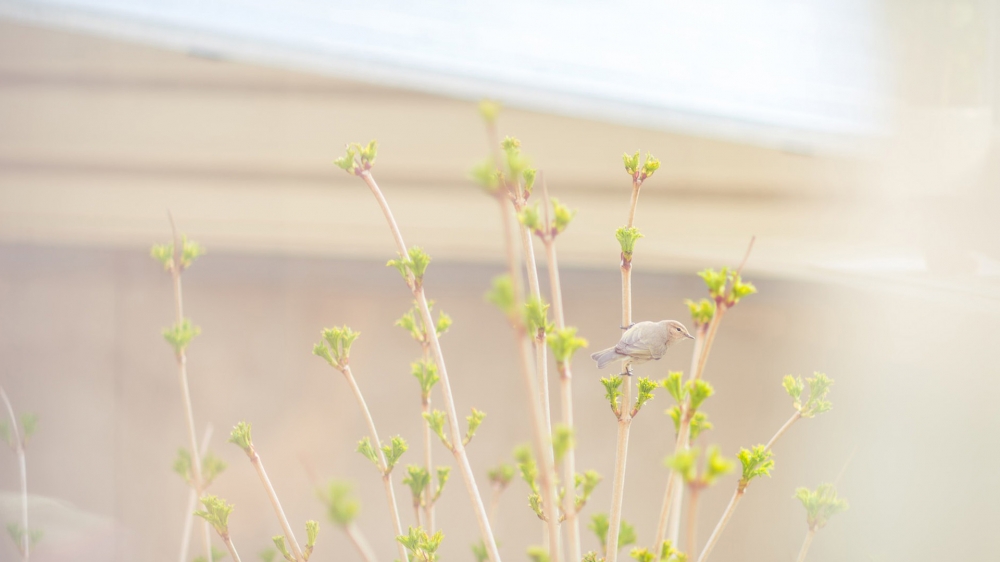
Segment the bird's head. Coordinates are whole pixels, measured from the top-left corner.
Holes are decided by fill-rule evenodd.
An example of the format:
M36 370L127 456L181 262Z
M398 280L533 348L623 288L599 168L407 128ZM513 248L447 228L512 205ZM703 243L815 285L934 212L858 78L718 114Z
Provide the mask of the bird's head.
M694 339L694 335L693 337L682 323L672 320L668 320L666 323L668 334L668 341L676 341L684 339Z

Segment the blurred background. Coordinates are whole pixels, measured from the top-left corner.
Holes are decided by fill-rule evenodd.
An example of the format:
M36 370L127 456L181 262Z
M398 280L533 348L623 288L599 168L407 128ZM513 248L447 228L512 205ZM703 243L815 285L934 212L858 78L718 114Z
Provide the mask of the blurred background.
M435 258L425 281L429 296L455 320L443 343L460 414L475 406L489 415L468 451L481 489L487 494L486 472L531 438L510 330L483 294L503 267L500 214L467 174L490 150L475 104L487 97L504 103L499 132L518 137L555 197L580 213L558 241L567 321L600 350L620 335L620 281L614 229L625 222L631 188L619 155L641 149L661 158L662 168L642 188L636 224L643 233L634 258L635 318L690 320L683 299L704 296L698 269L736 264L757 235L744 275L761 290L727 315L705 375L718 392L705 406L716 426L701 439L733 457L739 447L765 442L794 410L779 383L784 375L825 372L835 380L832 412L796 424L776 447L774 477L753 483L712 557L719 561L793 560L807 529L794 489L836 480L852 508L818 533L809 560L988 560L996 549L987 541L999 516L996 342L1000 336L1000 147L998 135L1000 7L988 0L864 0L569 3L555 1L490 3L176 0L0 0L0 379L17 412L37 412L40 425L27 450L31 524L45 533L32 559L166 561L178 558L188 491L170 467L187 438L173 355L159 334L174 317L170 279L148 255L150 245L170 240L169 209L181 230L210 250L184 275L186 312L204 332L190 347L189 368L196 425L215 428L210 447L230 465L210 490L237 505L229 524L246 561L281 531L247 458L224 438L241 419L254 423L254 440L293 525L322 521L315 561L360 560L343 534L328 522L308 477L350 479L363 506L357 523L382 561L396 554L378 474L353 448L367 430L343 377L309 352L323 327L347 324L362 332L351 360L382 436L400 434L412 443L403 463L421 458L419 389L408 371L420 348L393 323L410 305L410 294L386 262L396 251L379 209L365 186L332 165L349 141L380 140L376 175L409 243L422 245ZM633 423L624 509L643 546L652 541L674 437L664 392ZM609 509L616 429L594 366L582 352L574 365L579 467L605 475L583 517ZM438 504L442 560L469 560L479 532L457 473ZM502 497L495 526L505 560L521 560L542 535L519 480ZM19 480L15 454L0 452L0 512L5 524L19 517ZM733 491L734 475L702 495L699 536L706 539ZM690 347L681 346L662 361L640 367L637 374L658 378L688 366ZM4 540L0 560L17 559L13 542ZM410 499L397 469L397 496L404 507ZM584 550L598 549L596 538L584 531ZM437 462L455 464L436 443Z

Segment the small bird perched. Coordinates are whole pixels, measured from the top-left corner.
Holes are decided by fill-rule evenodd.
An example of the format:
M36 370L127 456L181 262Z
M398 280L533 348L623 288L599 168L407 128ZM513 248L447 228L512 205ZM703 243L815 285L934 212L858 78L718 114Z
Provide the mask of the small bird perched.
M603 368L609 363L616 360L626 360L625 374L631 375L631 366L662 358L671 344L676 341L684 339L694 339L682 323L672 320L665 320L657 322L647 321L635 323L625 331L617 345L607 349L593 353L590 357L597 362L598 368Z

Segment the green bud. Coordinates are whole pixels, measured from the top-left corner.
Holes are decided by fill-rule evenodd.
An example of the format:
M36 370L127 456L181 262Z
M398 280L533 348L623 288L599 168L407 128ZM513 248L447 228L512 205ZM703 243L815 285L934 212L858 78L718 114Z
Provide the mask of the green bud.
M518 213L518 221L532 232L538 232L542 230L543 226L541 221L539 208L537 204L535 205L526 205L520 213Z
M525 168L522 173L522 177L524 181L524 190L526 194L530 197L536 177L537 171L533 168Z
M203 488L208 487L227 467L226 463L209 451L202 458L202 470Z
M235 444L245 451L248 455L252 453L251 425L245 421L241 421L232 430L228 441Z
M344 528L355 520L360 510L360 502L352 496L350 483L333 480L328 485L325 493L320 492L320 498L327 507L328 516L333 523Z
M430 536L421 527L409 527L408 535L400 535L396 537L397 541L404 545L414 557L415 560L430 562L436 561L438 557L436 553L443 539L443 532L439 531Z
M424 491L430 483L430 476L425 468L412 464L406 466L407 473L402 482L410 488L414 507L421 506L421 498Z
M644 179L653 175L660 167L660 161L648 153L647 153L640 176L640 179Z
M807 378L806 381L809 386L809 391L807 401L800 410L803 417L813 417L818 414L828 412L832 407L832 403L826 399L833 381L824 374L816 372L812 378Z
M364 147L357 145L357 152L362 164L365 169L370 169L374 163L377 153L377 141L373 139Z
M547 314L550 304L544 304L538 297L532 297L525 305L525 323L529 332L533 336L536 334L546 334L552 331L553 326L548 320Z
M176 324L171 327L163 330L162 334L164 338L171 346L178 355L185 351L190 342L201 333L201 329L193 325L189 319L184 319L180 324Z
M420 385L422 397L426 400L430 395L432 388L440 379L437 373L437 368L435 362L421 360L411 364L411 372L418 381Z
M313 354L323 358L333 367L343 370L348 364L351 347L360 334L345 325L341 327L326 328L321 331L322 342L315 344L313 348Z
M546 520L546 517L543 509L542 508L540 495L537 493L531 493L528 498L529 502L529 506L539 519Z
M195 259L205 254L206 252L205 248L198 243L187 239L186 235L181 235L181 242L182 246L180 260L180 268L182 271L190 267ZM168 244L159 244L152 246L150 254L154 259L162 264L165 271L171 271L174 264L174 246L172 242Z
M694 441L703 431L711 430L714 426L708 420L707 414L698 410L692 417L690 425L690 441Z
M470 172L470 176L473 180L487 191L492 193L496 191L500 184L500 179L501 175L499 171L492 160L488 159L487 160L473 167Z
M571 210L567 207L563 205L555 198L551 198L553 209L553 227L556 233L562 233L568 226L577 213L577 210Z
M556 362L561 364L568 363L577 350L588 346L587 340L576 336L577 328L573 327L567 327L562 329L556 329L548 336L547 340Z
M369 437L365 435L359 442L356 451L360 453L367 458L377 467L381 470L381 467L377 452L373 446Z
M213 544L210 547L212 561L215 562L221 560L227 556L229 552L216 548ZM205 562L206 558L203 556L196 556L193 560L193 562Z
M487 123L491 124L495 122L499 114L501 107L499 103L491 100L485 100L480 101L478 108L481 116Z
M530 447L523 445L518 447L514 451L514 456L517 461L521 474L523 480L527 483L534 494L538 494L539 490L537 482L538 474L537 464L532 454Z
M586 470L583 474L575 473L575 487L582 492L575 498L576 511L581 510L585 505L593 491L602 480L602 476L594 470Z
M639 167L639 151L636 151L635 154L630 156L627 152L623 154L623 161L626 172L631 176L635 176L637 171Z
M501 463L501 464L494 468L488 469L488 479L494 487L496 487L502 490L507 487L513 478L515 473L515 468L511 465Z
M705 471L702 477L702 485L709 486L714 484L718 477L729 473L733 470L734 462L722 456L718 447L713 446L708 449L705 467Z
M348 145L345 151L345 155L339 158L334 161L335 165L339 167L348 173L357 174L360 170L356 163L357 150L354 145Z
M262 562L273 562L277 554L276 549L269 547L258 552L258 556Z
M480 542L476 544L471 545L472 551L477 562L486 562L488 559L488 554L484 543L481 539Z
M37 426L38 418L36 414L32 413L23 413L20 418L22 430L22 437L23 445L27 445L31 438L37 430Z
M479 426L480 426L487 414L472 407L471 414L466 417L468 425L466 434L462 444L466 445L470 442Z
M319 528L318 522L314 520L307 520L305 526L307 537L306 546L304 555L307 560L314 548Z
M695 326L703 326L709 324L714 315L715 307L713 302L707 299L701 299L696 302L689 299L684 301L689 308L691 316Z
M649 551L645 548L634 547L630 552L630 557L639 562L659 562L659 561L655 554Z
M593 515L588 526L595 534L598 538L602 545L602 550L607 550L607 538L610 525L607 514L599 513ZM636 539L635 531L633 526L623 519L620 524L617 548L619 550L624 547L635 543Z
M690 398L690 405L693 410L697 410L705 400L714 394L714 389L707 381L699 380L688 381L685 385L687 393Z
M508 316L514 315L515 303L513 285L508 274L504 274L493 278L492 289L486 294L486 299L497 307Z
M433 498L435 502L441 495L446 484L450 477L451 467L447 466L440 466L436 468L437 482L437 487Z
M705 283L710 295L714 299L718 300L722 298L725 292L727 281L729 277L729 268L723 268L719 271L709 268L698 273Z
M446 418L445 412L436 409L432 411L424 413L423 416L430 428L440 439L447 449L451 450L452 446L444 432L444 426Z
M800 410L802 406L801 397L805 387L801 377L795 377L791 375L786 375L783 379L782 384L786 391L793 400L794 409Z
M729 294L729 298L727 302L728 306L733 306L739 302L742 298L757 292L757 290L753 284L748 282L743 282L740 275L735 272L731 272L730 277L731 285Z
M697 448L689 448L691 449L682 450L673 455L667 457L664 462L666 466L681 476L685 483L690 483L696 478L696 468L699 452Z
M409 249L407 257L401 256L397 259L388 260L387 265L394 267L399 271L403 278L409 281L411 275L414 279L415 283L419 286L422 282L426 270L432 258L419 247L415 246Z
M447 314L442 311L439 314L435 327L436 332L438 336L443 334L451 327L452 323L452 318Z
M288 550L286 544L284 535L277 535L272 537L273 542L278 551L282 554L285 559L291 562L295 562L295 559Z
M564 424L559 423L553 427L552 442L555 462L559 463L574 446L574 437L572 428Z
M659 385L650 379L645 377L638 378L637 388L638 392L635 404L633 410L633 415L637 414L641 409L643 405L654 397L654 391Z
M749 482L760 476L769 476L774 464L771 451L766 449L764 445L757 445L749 449L741 448L738 454L738 458L742 466L742 473L739 485L740 490L745 489Z
M529 546L526 551L529 559L532 562L550 562L549 554L546 548L541 546Z
M604 558L598 558L597 553L593 551L589 551L582 558L581 562L603 562Z
M622 254L626 262L627 261L631 261L636 241L643 236L636 227L622 227L616 230L616 237L620 244Z
M408 445L402 437L398 436L393 436L390 441L390 444L381 447L386 460L386 474L391 472L401 456L407 451Z
M620 406L619 401L622 395L620 388L623 380L620 376L617 375L609 377L601 378L601 382L606 391L606 397L613 411L617 416Z
M666 378L662 380L660 384L666 389L675 400L676 402L681 403L687 398L687 388L683 383L682 379L683 375L681 372L671 371Z
M849 506L847 501L838 497L835 488L832 484L822 484L814 492L804 487L797 488L795 492L794 497L800 500L807 513L807 524L811 530L817 530L823 528L832 516L847 510Z
M228 533L228 518L233 509L233 505L213 495L209 495L201 498L201 502L205 509L193 512L195 515L204 519L210 523L219 535L225 537Z

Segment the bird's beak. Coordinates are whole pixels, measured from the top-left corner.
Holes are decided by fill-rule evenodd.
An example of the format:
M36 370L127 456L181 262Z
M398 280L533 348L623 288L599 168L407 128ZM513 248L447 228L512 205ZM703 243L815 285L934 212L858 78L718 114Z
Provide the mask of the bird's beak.
M695 339L695 336L694 336L689 333L685 333L686 337L690 339Z

